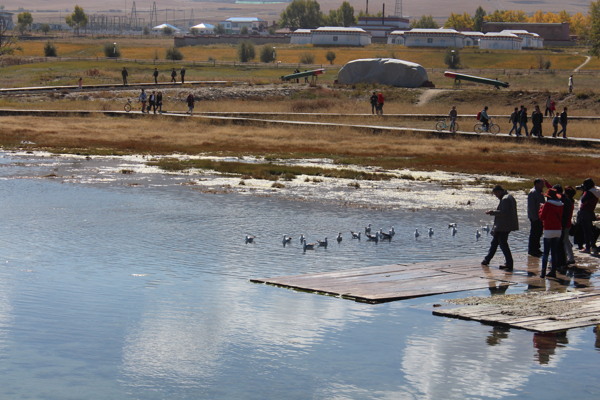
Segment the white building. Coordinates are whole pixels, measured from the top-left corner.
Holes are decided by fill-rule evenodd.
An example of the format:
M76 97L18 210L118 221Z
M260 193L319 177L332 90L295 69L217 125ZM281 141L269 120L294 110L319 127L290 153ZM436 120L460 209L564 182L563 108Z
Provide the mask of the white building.
M215 26L211 24L205 23L201 23L191 27L189 31L194 32L197 34L203 34L201 35L208 34L214 34L214 32Z
M478 47L479 45L479 39L484 35L482 32L466 31L459 32L464 35L464 46L467 47Z
M525 30L504 30L499 33L511 33L519 37L523 40L522 43L522 48L543 48L543 39L538 34L529 32Z
M298 45L311 44L312 42L312 30L310 29L297 29L297 30L291 33L290 36L290 44L300 44Z
M267 21L261 19L256 17L231 17L220 23L224 28L227 33L235 34L239 34L243 28L247 28L248 33L257 32L261 32L265 30L268 24Z
M371 44L371 35L361 28L349 27L321 27L319 28L310 30L304 29L297 30L292 33L290 41L291 44L303 44L326 45L353 46L367 46Z
M172 32L177 33L181 31L182 30L173 25L166 23L164 23L153 27L152 30L152 31L159 32L163 32L170 29Z
M479 49L505 50L521 50L522 48L523 39L512 33L498 32L488 32L480 38L479 43Z
M395 30L397 31L393 31L388 35L387 40L387 44L391 44L404 45L405 38L404 35L405 31L401 30Z
M408 47L438 47L447 48L451 47L456 48L460 48L464 47L464 35L453 29L445 29L414 29L404 32L404 45Z

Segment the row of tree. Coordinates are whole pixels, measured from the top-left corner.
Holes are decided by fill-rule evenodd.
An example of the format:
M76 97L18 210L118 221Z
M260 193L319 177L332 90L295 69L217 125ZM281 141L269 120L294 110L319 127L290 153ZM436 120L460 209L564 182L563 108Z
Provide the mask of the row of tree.
M354 14L354 8L345 0L337 10L330 10L328 14L324 14L320 9L320 4L315 0L293 0L282 13L280 17L279 26L283 27L287 27L293 30L300 28L304 28L311 29L326 25L329 26L340 26L347 27L356 24L356 18Z

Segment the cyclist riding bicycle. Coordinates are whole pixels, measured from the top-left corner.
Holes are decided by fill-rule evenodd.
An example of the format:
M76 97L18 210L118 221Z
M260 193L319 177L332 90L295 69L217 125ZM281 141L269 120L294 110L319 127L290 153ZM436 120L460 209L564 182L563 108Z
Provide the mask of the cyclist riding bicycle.
M490 118L487 112L488 110L488 106L485 106L483 110L479 113L479 119L482 124L483 128L485 132L489 131Z

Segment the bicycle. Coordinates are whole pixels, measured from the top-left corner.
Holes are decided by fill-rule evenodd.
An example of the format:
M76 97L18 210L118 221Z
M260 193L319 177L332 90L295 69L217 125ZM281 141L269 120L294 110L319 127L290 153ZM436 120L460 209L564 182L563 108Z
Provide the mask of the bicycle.
M478 122L474 125L474 129L473 127L475 133L479 134L483 132L484 133L498 134L500 132L500 128L499 125L494 123L490 120L489 125L489 129L485 129L485 128L482 122Z
M453 132L455 132L459 130L459 126L457 122L455 121L453 125L453 129L451 129L452 127L452 123L449 123L449 121L445 119L437 122L435 127L437 131L442 132L440 131L447 130Z
M127 99L127 101L125 105L124 104L124 109L126 112L130 112L132 108L132 103L131 99Z

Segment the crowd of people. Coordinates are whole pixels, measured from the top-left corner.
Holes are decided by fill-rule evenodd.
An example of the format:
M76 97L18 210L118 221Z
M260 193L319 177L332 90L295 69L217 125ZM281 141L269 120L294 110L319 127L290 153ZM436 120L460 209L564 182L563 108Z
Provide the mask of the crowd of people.
M540 277L556 277L556 272L565 272L568 267L576 262L570 237L574 237L574 242L582 253L598 253L596 244L600 231L594 224L596 218L595 209L600 197L600 190L591 178L584 180L582 184L576 188L569 186L564 188L559 184L552 185L544 179L538 177L528 195L527 206L527 215L530 222L530 229L528 245L528 254L533 257L542 257ZM493 237L488 253L480 264L489 265L499 246L505 258L505 264L499 268L509 271L513 270L514 262L508 242L509 233L519 229L516 199L501 186L497 184L492 192L499 200L498 207L485 213L494 216ZM583 191L577 206L575 198L577 189ZM549 260L551 267L547 274L547 268Z

